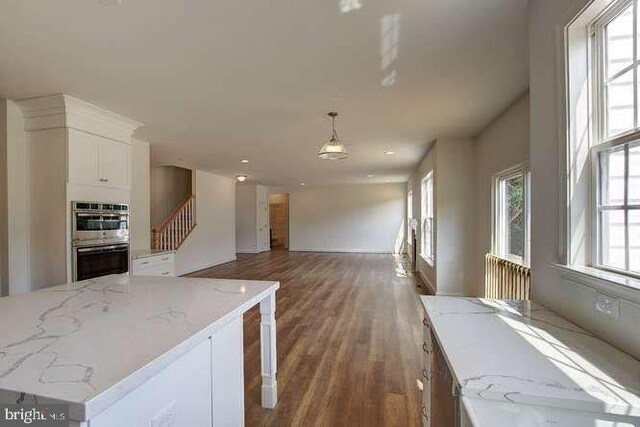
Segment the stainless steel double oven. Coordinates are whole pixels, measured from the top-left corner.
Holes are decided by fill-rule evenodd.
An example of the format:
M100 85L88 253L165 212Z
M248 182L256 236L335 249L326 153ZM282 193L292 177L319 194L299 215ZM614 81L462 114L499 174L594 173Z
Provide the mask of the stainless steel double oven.
M111 274L126 273L129 269L129 205L124 203L80 202L72 202L72 240L73 262L73 280L78 281Z

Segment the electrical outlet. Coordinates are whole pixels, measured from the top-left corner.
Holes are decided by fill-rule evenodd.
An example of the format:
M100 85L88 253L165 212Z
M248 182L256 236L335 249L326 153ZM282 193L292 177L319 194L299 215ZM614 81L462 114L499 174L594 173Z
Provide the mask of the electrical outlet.
M595 307L597 311L603 314L616 319L619 317L619 299L607 296L603 294L598 293L596 298L596 302Z
M175 401L173 401L163 409L156 414L151 420L151 427L174 427L175 423Z

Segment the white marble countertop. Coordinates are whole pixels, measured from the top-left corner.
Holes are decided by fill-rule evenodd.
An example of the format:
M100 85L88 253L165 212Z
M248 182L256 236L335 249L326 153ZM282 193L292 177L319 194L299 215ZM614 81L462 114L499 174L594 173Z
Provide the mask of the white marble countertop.
M140 250L135 250L131 251L131 255L132 259L139 259L163 255L168 254L172 254L176 252L169 250L159 250L145 249Z
M462 397L462 403L473 426L484 427L596 427L636 427L640 425L626 417L618 415L563 409L534 405L520 404Z
M630 416L640 416L640 361L624 353L563 318L536 304L522 301L504 301L487 299L425 296L421 299L437 340L442 348L460 388L461 395L471 398L569 409Z
M3 402L18 392L26 393L27 401L70 403L70 418L77 420L89 419L105 409L211 335L229 320L241 314L278 289L279 282L246 281L114 275L44 289L39 291L0 299L0 394Z

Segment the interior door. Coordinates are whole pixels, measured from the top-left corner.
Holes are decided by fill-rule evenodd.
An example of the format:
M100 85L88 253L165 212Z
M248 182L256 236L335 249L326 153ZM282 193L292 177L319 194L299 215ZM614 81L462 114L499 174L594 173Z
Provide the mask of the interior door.
M257 234L258 232L257 241L259 250L264 251L270 249L269 240L269 232L270 228L269 225L268 202L268 195L265 187L258 187L257 192Z
M129 187L129 146L125 144L107 140L103 140L100 144L99 157L99 179L102 184L112 187Z

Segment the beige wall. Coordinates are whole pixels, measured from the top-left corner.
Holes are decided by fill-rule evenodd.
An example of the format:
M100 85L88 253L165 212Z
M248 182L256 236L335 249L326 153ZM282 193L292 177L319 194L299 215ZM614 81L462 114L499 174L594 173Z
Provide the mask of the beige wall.
M491 250L492 240L492 195L493 179L496 174L509 168L529 161L529 95L527 92L483 130L476 138L474 155L475 163L475 180L476 208L474 212L475 218L476 248L472 255L474 264L473 271L474 277L478 278L476 289L472 289L474 295L483 295L483 285L481 280L484 276L484 255Z
M434 171L434 192L437 186L436 165L437 145L435 141L431 143L429 148L416 170L409 179L407 185L407 193L411 190L413 199L412 204L413 211L412 218L416 220L418 224L415 231L416 235L417 254L416 265L419 272L430 288L435 291L437 284L437 276L436 265L431 265L423 259L420 255L422 241L421 234L421 205L422 201L421 194L421 181L430 171ZM434 222L437 224L438 213L436 208L434 211ZM408 227L406 236L410 236L410 230ZM434 230L435 236L437 239L437 230Z
M419 223L416 231L418 251L417 267L422 277L438 295L471 295L475 286L476 280L472 273L471 252L474 242L473 204L475 200L473 182L473 141L466 138L438 139L432 143L428 151L416 170L407 183L406 191L412 191L413 199L413 216ZM435 261L433 266L420 256L421 239L420 222L422 205L421 182L430 170L434 171L434 187Z
M291 251L348 252L394 253L404 240L405 200L405 184L355 184L353 185L337 185L309 186L290 189L271 189L270 193L289 193L289 245Z
M529 48L531 115L530 139L532 186L531 192L532 204L532 298L542 304L575 322L635 356L640 358L640 335L637 330L640 319L640 298L620 298L619 317L615 318L605 316L594 310L598 292L593 288L593 283L565 279L553 265L561 261L560 253L562 242L561 237L563 220L561 190L563 183L560 178L564 172L558 155L565 146L562 106L560 102L565 92L563 77L563 55L562 30L588 2L587 0L537 0L531 2L529 18Z
M9 295L8 264L8 234L7 189L7 160L6 156L7 148L7 101L3 99L0 102L0 296L5 296Z
M254 253L258 252L257 241L257 185L248 183L236 183L236 190L235 210L236 220L236 251L239 253Z
M206 268L215 265L234 260L236 256L235 231L235 183L233 179L228 178L198 170L194 172L196 201L196 219L197 225L176 253L176 273L180 275Z
M192 171L174 166L158 166L151 168L150 176L151 206L151 224L152 228L159 226L192 192Z
M150 232L151 228L150 217L150 150L149 143L139 140L134 139L132 142L131 153L131 194L130 207L131 211L130 222L130 242L131 250L142 250L149 249L150 245Z

